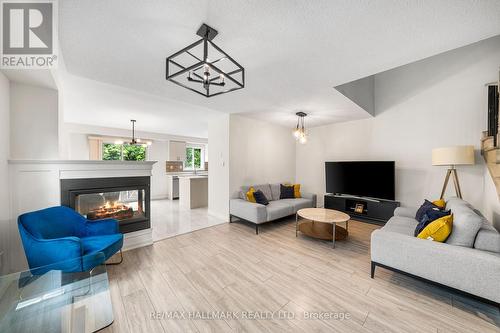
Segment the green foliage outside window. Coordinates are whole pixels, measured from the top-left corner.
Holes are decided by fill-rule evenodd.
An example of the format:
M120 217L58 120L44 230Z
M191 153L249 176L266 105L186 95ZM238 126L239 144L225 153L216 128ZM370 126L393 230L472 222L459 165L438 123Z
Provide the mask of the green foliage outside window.
M123 145L123 160L134 161L145 161L146 159L146 147L141 145Z
M122 145L118 144L110 144L104 143L103 146L103 154L102 159L105 160L121 160L122 152Z
M138 161L146 161L146 147L141 145L128 145L118 144L104 143L103 145L102 160L115 160Z
M195 148L190 147L186 148L186 153L185 168L188 169L201 169L201 148Z
M187 148L186 151L186 156L185 167L190 169L193 168L193 149L191 148Z
M193 149L194 153L194 165L196 169L200 169L201 167L201 149L197 148L198 149Z

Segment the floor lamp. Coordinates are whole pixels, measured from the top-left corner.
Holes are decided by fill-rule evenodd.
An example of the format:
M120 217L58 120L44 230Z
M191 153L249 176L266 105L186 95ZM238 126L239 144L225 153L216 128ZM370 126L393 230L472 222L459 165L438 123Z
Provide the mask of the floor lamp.
M448 166L448 168L441 193L440 198L443 199L450 177L452 177L457 197L462 198L462 194L456 168L459 165L472 165L475 163L474 154L474 146L455 146L453 147L449 147L437 148L432 150L432 166Z

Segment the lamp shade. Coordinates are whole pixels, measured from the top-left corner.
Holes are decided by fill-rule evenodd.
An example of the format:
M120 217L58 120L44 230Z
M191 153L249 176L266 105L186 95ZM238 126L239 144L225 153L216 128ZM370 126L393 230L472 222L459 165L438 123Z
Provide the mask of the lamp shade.
M453 147L448 147L436 148L432 150L432 165L437 166L444 166L467 165L472 165L475 163L474 152L474 146L455 146Z

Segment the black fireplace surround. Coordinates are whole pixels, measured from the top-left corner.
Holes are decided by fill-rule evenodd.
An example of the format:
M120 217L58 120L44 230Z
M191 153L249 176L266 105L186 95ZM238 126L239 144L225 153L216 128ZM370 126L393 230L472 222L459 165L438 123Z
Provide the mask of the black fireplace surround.
M137 231L150 228L150 176L143 177L121 177L99 178L71 179L63 179L60 181L61 195L61 204L75 210L90 220L108 218L116 218L119 222L120 232L125 233Z

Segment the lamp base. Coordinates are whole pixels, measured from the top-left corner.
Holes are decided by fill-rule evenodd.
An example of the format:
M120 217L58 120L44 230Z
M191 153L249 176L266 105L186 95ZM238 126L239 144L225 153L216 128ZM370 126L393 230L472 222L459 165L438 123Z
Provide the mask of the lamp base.
M457 171L454 167L451 167L451 168L447 170L447 173L445 179L440 197L440 199L443 199L450 177L451 176L453 180L456 194L460 199L462 199L462 195L460 185L458 178Z

